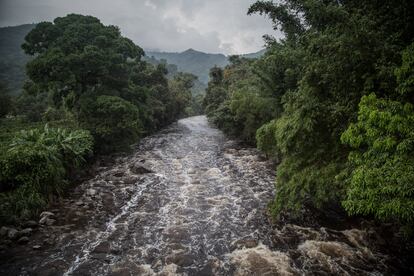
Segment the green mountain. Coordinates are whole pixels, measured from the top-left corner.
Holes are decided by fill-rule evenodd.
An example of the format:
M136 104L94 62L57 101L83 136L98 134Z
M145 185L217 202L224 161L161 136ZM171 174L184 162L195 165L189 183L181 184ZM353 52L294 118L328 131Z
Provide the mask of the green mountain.
M209 77L209 69L215 66L224 67L229 63L228 57L222 54L211 54L197 51L191 48L181 53L173 52L162 52L148 51L147 54L148 57L152 57L158 60L166 60L167 63L176 65L179 71L191 73L198 76L200 82L207 84ZM263 55L267 51L264 49L258 52L241 55L241 57L250 58L257 58Z
M246 58L250 58L254 59L255 58L259 58L266 53L266 49L263 49L257 52L247 54L239 55L242 57Z
M25 71L25 65L30 58L21 48L21 46L27 33L35 27L35 24L25 24L20 26L0 28L0 81L6 84L11 93L15 95L19 93L26 78Z
M210 68L216 66L223 67L228 64L228 60L226 56L222 54L210 54L194 50L195 49L189 49L185 51L180 53L162 52L147 52L147 56L152 56L159 60L165 59L168 63L177 65L179 71L191 73L197 76L201 82L206 83L208 82L208 76Z

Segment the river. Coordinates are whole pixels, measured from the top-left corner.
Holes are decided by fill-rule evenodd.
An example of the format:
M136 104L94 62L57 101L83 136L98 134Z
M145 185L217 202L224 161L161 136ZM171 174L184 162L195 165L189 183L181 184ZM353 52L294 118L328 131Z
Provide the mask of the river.
M208 125L205 115L183 119L154 135L143 139L131 155L119 157L113 162L100 164L95 176L81 184L52 211L56 220L55 224L42 227L33 234L29 244L17 246L1 257L0 274L5 275L308 275L380 275L394 273L388 265L389 257L374 250L368 245L366 231L356 229L336 230L320 227L305 227L289 223L279 227L274 227L267 214L267 206L274 196L274 166L255 149L243 147L236 142L228 139L218 130Z

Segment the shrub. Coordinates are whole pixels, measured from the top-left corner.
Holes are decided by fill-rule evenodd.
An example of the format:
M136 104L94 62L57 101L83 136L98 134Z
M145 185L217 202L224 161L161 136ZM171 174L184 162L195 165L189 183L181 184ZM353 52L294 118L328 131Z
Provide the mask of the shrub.
M22 131L17 135L7 151L2 156L0 162L1 166L0 175L0 187L3 192L0 195L1 202L0 211L0 217L1 221L27 218L35 214L43 207L47 204L49 196L53 194L61 194L68 183L67 178L69 172L80 165L84 160L84 156L91 152L93 143L91 135L86 130L69 130L58 128L50 128L46 125L43 129L35 129Z

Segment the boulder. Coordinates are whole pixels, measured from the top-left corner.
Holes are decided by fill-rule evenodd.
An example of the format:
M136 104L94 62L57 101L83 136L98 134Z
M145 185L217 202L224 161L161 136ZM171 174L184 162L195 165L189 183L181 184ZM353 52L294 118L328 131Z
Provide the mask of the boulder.
M27 221L24 223L24 227L29 228L34 228L38 226L38 223L36 221L30 220L28 221Z
M40 216L41 218L46 217L54 217L55 215L54 213L47 211L45 211L41 213Z
M8 238L12 240L17 239L19 237L19 233L16 229L12 228L9 228L8 232L7 233Z
M22 230L19 232L20 237L21 236L30 236L33 230L31 229L33 228L26 228Z
M105 242L102 242L94 248L93 253L109 253L111 251L110 248L110 244L108 242L104 241Z
M92 196L96 195L97 191L94 189L91 188L87 190L87 194L90 196Z
M4 226L0 228L0 235L1 237L9 235L8 234L9 228Z
M25 236L24 236L20 238L17 242L20 244L25 244L29 242L29 238Z
M46 217L42 217L39 221L39 224L44 225L45 225L49 226L54 224L56 220L45 216Z
M147 166L143 163L139 163L141 162L133 164L130 167L130 171L133 173L138 175L141 174L153 173L153 171Z

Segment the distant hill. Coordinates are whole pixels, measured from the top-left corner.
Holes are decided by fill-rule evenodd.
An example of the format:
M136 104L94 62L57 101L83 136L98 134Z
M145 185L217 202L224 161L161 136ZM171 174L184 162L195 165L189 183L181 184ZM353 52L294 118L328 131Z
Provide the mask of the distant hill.
M226 56L222 54L209 54L191 49L185 51L180 53L162 52L148 52L147 55L152 56L159 60L163 59L167 61L168 63L177 65L179 71L191 73L199 77L199 80L204 83L208 83L208 76L210 68L216 66L223 67L228 64L228 60Z
M211 54L198 51L193 49L189 49L185 51L180 53L174 52L160 52L148 51L146 56L153 57L158 60L166 60L169 64L173 64L177 65L179 71L191 73L198 76L199 80L205 84L209 83L208 82L209 76L209 71L213 66L225 67L229 62L228 57L222 54ZM257 58L261 56L265 53L265 49L258 52L241 55L241 57L250 58Z
M149 57L147 54L143 59L147 62L151 64L156 66L161 63L165 64L168 71L168 73L167 77L170 79L174 77L179 71L176 64L170 64L164 59L157 60L154 56ZM202 82L198 79L194 82L194 85L192 89L192 94L195 96L199 94L204 94L207 87L206 83Z
M0 81L5 83L14 95L19 94L26 78L25 71L25 64L30 60L30 56L25 55L21 47L27 33L34 28L37 24L26 24L13 27L6 27L0 28ZM197 51L192 48L180 53L174 52L165 52L147 51L145 60L151 63L156 64L165 60L168 64L167 68L172 75L179 71L191 73L197 76L199 81L196 84L197 90L201 91L205 88L209 78L209 71L213 66L225 67L228 63L228 57L222 54L211 54ZM248 58L257 58L264 54L265 50L262 50L256 53L252 53L240 56Z
M35 24L25 24L20 26L0 28L0 81L5 83L8 87L11 93L15 95L19 93L26 78L25 71L25 64L30 60L30 56L26 55L21 48L21 46L27 33L35 27Z
M263 49L259 51L258 52L246 54L240 55L241 57L250 58L259 58L263 55L265 54L266 50L267 49Z

